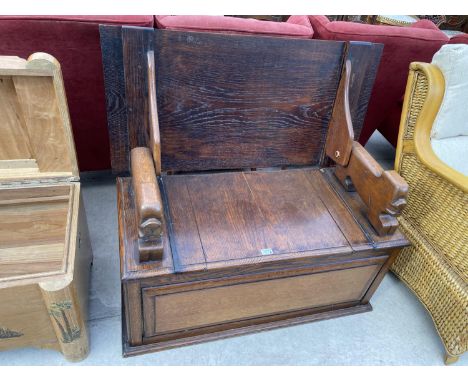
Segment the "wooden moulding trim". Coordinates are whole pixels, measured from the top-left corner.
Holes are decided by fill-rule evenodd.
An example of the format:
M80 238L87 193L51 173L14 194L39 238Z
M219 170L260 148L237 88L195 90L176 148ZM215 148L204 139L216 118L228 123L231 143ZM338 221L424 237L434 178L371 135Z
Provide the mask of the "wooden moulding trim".
M352 145L354 138L354 132L350 110L349 101L349 92L351 73L352 68L350 59L347 59L343 66L341 77L333 110L326 142L325 148L327 156L331 158L338 164L342 166L347 166L352 152Z
M377 267L374 275L369 280L370 284L387 262L389 258L388 256L383 256L366 261L356 261L351 263L341 264L327 264L320 267L312 268L305 268L287 269L280 271L248 273L237 276L235 275L218 278L210 278L163 285L148 286L143 283L141 285L142 293L147 297L163 296L194 291L206 290L208 289L250 284L255 285L260 282L264 282L287 279L289 280L304 276L323 275L327 275L342 271L367 268L372 266ZM363 296L371 284L364 288Z
M54 77L54 70L50 68L43 68L31 70L32 69L27 70L27 61L17 56L0 56L0 76L12 76L16 75L27 76L37 76Z
M64 259L62 271L62 275L60 278L44 281L39 284L42 290L49 291L57 291L62 289L69 285L73 281L77 241L78 222L80 202L80 184L78 183L70 186L70 198L67 219L67 227L65 237L65 243L64 247L66 252L64 255Z
M65 132L65 137L68 148L68 152L71 168L72 176L79 177L79 172L75 147L72 130L67 101L60 64L54 57L46 53L38 52L28 57L27 68L28 69L50 70L53 74L53 83L55 91L57 104L60 113L62 125Z
M196 335L195 336L169 340L158 342L152 342L137 346L132 346L127 339L124 332L123 343L123 356L127 357L189 345L215 340L227 338L279 328L322 320L337 317L367 312L372 311L371 304L362 304L348 307L342 306L332 311L322 309L318 309L314 312L307 315L274 321L243 326L235 328ZM155 338L147 338L149 342Z
M414 150L419 160L429 169L466 193L468 192L468 177L455 170L440 160L433 150L431 144L431 133L434 122L440 108L444 96L445 88L445 81L443 75L440 70L436 65L418 62L413 62L410 66L410 71L407 84L399 132L397 151L396 156L395 168L398 172L400 166L402 153L406 152L404 145L404 133L407 117L409 110L414 81L416 81L416 72L421 72L427 77L428 83L428 92L422 108L415 125L414 130Z
M157 176L161 175L161 155L160 136L158 116L157 106L156 85L156 80L154 56L154 51L150 50L147 54L148 74L148 91L149 113L150 139L150 147L152 152L156 174Z
M193 270L191 269L183 270L184 273L176 273L164 275L145 276L141 277L141 273L138 274L142 288L164 288L167 284L180 285L190 283L201 283L216 280L229 280L234 283L247 280L274 279L285 277L293 277L298 275L331 272L348 268L355 268L377 264L384 264L388 256L388 250L375 252L376 251L369 250L362 256L344 260L341 258L330 257L316 263L311 263L309 259L299 259L304 261L270 264L260 264L255 268L246 266L240 267L231 267L223 269ZM134 281L133 275L129 275L126 279L122 279L122 282L127 283Z

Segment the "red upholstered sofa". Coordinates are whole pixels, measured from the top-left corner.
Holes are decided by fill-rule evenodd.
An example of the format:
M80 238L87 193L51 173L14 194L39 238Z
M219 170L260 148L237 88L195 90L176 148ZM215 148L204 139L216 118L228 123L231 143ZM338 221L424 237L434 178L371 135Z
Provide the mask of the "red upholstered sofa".
M348 22L331 21L325 16L308 16L314 30L314 39L349 41L366 41L384 43L384 48L381 60L360 138L360 143L365 144L375 130L377 129L396 147L403 99L410 63L414 61L431 62L433 54L438 51L441 46L449 42L449 38L429 20L422 20L409 27L399 27L379 25L372 25Z
M116 24L152 27L154 22L153 16L0 16L0 55L13 55L27 58L32 52L43 51L49 53L56 57L61 64L72 123L80 171L110 169L110 153L106 114L105 98L99 32L99 24Z
M257 20L218 16L155 16L155 25L159 28L179 30L205 31L227 33L251 33L271 35L276 35L276 30L281 30L281 34L296 37L345 41L370 41L384 44L384 49L363 128L359 140L364 145L377 128L392 144L396 145L403 98L408 74L409 64L414 61L430 62L434 53L439 50L441 46L449 42L449 38L442 32L430 20L422 20L410 27L399 27L363 24L348 22L332 22L325 16L291 16L286 23L270 23ZM457 37L452 40L461 39L463 37Z

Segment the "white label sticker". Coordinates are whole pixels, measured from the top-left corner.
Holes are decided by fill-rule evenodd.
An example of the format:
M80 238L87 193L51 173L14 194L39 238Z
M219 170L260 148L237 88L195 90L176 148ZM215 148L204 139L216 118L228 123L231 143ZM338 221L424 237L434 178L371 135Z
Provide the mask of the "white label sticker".
M263 248L265 249L261 249L261 254L264 255L271 255L273 254L273 250L270 248Z

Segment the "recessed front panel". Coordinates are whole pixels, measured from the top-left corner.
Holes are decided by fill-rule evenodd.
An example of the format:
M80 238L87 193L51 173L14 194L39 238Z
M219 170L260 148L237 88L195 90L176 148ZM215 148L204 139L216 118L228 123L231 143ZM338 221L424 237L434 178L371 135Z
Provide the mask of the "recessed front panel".
M152 336L165 333L198 328L252 318L289 312L354 301L357 303L362 297L381 266L381 264L356 268L253 282L236 284L232 281L200 283L191 287L195 290L190 290L182 285L178 288L174 286L166 290L162 288L147 288L143 290L144 317L151 317L145 328L145 336Z
M0 283L26 277L36 277L40 275L57 274L64 271L67 257L67 248L68 242L67 238L70 216L70 202L72 195L72 186L67 185L44 187L29 187L0 190Z

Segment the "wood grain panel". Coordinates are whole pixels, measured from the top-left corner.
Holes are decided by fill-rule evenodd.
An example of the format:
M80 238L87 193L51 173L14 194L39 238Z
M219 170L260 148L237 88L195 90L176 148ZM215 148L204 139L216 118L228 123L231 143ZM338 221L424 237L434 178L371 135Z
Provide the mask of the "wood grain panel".
M129 169L129 154L130 150L129 141L129 135L127 123L127 114L122 45L121 26L100 25L100 35L104 81L106 97L107 119L110 143L111 143L111 165L114 173L126 173Z
M224 173L190 176L185 177L195 215L200 237L207 261L210 262L261 256L261 249L272 248L278 251L284 251L288 249L273 232L258 208L254 200L243 175L240 171L233 173Z
M312 187L305 174L302 170L292 170L290 171L257 172L243 173L246 179L255 201L268 225L269 230L284 243L284 251L292 252L309 251L321 248L330 248L348 246L347 241L329 213L326 207L319 197L322 192L323 185L317 185L318 190Z
M66 172L71 171L74 166L72 155L68 142L67 134L63 126L64 124L63 117L59 108L58 100L52 77L44 77L16 76L13 80L18 98L25 121L28 134L32 148L33 156L36 160L41 172Z
M1 137L0 142L0 160L28 159L32 158L31 149L28 134L25 123L17 97L12 78L10 77L0 77L0 133Z
M36 346L47 345L58 348L58 342L51 324L47 310L43 302L41 293L37 284L22 286L11 288L0 288L1 313L0 328L8 329L17 333L16 337L6 338L0 338L0 350L32 345Z
M24 275L33 275L41 273L57 273L64 267L64 243L63 243L44 244L42 245L18 246L7 248L0 248L0 279L14 277Z
M322 172L314 170L303 170L310 182L316 195L320 198L327 208L340 230L354 250L366 248L370 248L371 244L369 239L356 221L349 209L347 207L333 190L324 177Z
M125 84L125 94L127 106L127 121L128 125L130 149L141 146L147 147L149 142L149 113L148 90L147 52L154 49L153 46L154 37L152 28L122 27L122 41Z
M4 205L0 206L0 248L4 248L38 244L48 244L56 242L64 242L67 223L68 205L68 201L59 200L57 201L15 205Z
M285 312L360 300L371 281L379 270L379 264L371 266L286 278L226 286L175 293L158 295L154 296L155 334L204 326L225 322ZM149 289L142 293L151 293Z
M169 215L170 224L168 224L170 240L173 250L176 254L174 257L174 265L177 272L179 272L189 265L201 264L204 269L206 261L199 234L190 196L185 180L185 176L164 176L161 181L163 194L166 195L167 201L165 208ZM179 254L187 254L187 256L179 256Z
M349 103L354 131L355 140L358 140L363 126L369 101L372 93L373 87L380 61L381 55L383 51L383 44L379 44L359 41L353 41L348 44L347 54L345 58L350 60L353 68L350 81L349 94Z
M14 202L17 200L36 200L39 198L70 197L70 185L52 185L54 186L40 187L9 188L4 189L0 189L0 200L6 204L9 202Z
M147 52L155 50L156 75L163 170L195 170L278 166L292 164L320 164L325 158L321 153L343 61L350 58L354 69L350 85L351 112L356 138L361 130L382 50L380 44L294 39L156 30L145 28L100 26L109 119L108 117L114 172L128 171L128 152L136 145L146 143L148 138Z
M192 264L200 264L237 259L241 259L335 248L335 250L350 249L348 242L319 196L320 192L330 192L325 184L319 184L314 188L303 170L284 170L268 172L235 172L211 174L166 176L163 180L171 222L171 237L175 263L182 267ZM332 202L340 204L339 198L335 198ZM364 244L366 239L361 234ZM354 221L348 223L356 225Z
M155 51L159 120L161 136L163 170L196 170L276 166L292 164L300 165L319 163L341 70L344 42L307 40L184 32L156 30Z

